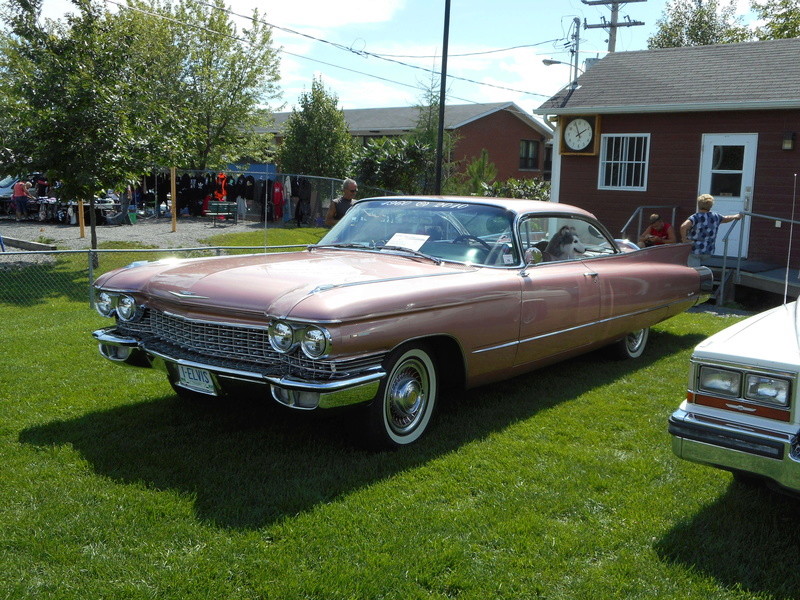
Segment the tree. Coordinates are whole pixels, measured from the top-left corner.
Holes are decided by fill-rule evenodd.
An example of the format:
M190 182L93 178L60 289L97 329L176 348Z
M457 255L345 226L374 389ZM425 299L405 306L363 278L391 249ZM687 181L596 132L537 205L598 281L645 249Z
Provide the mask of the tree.
M322 81L314 78L310 92L304 92L299 99L300 110L294 109L287 121L283 140L277 151L277 162L284 173L302 174L324 177L343 178L347 173L353 158L355 146L342 110L338 106L338 98L334 93L326 91Z
M409 136L397 136L373 139L355 153L352 168L353 177L363 185L411 194L423 193L426 177L430 169L431 156L434 151L431 146Z
M219 1L209 8L198 0L183 0L175 6L146 5L147 11L124 9L115 15L105 11L97 0L73 0L79 11L62 21L40 21L41 0L10 0L2 17L10 30L1 37L0 72L8 83L0 94L0 168L20 175L37 169L62 182L62 197L92 201L99 190L117 186L152 169L153 165L205 168L239 156L249 129L263 117L258 104L276 95L277 63L269 31L257 23L240 38ZM185 23L203 23L204 38ZM91 210L92 248L96 247L94 214Z
M184 144L188 151L188 160L183 166L198 169L215 168L227 162L233 162L245 155L253 155L265 141L256 137L255 127L265 125L271 114L262 107L279 96L279 60L273 47L271 29L260 20L258 10L254 11L249 27L239 32L231 20L222 0L211 0L212 4L201 0L181 0L172 10L168 4L161 8L153 1L152 9L169 18L169 38L175 46L173 52L183 62L178 81L164 81L173 88L169 94L179 103L181 120L186 124ZM186 27L185 23L200 23L203 27Z
M494 163L490 162L487 149L482 149L480 157L476 158L468 165L466 170L468 191L472 194L478 194L483 193L483 184L491 184L496 178L497 174L497 170Z
M39 22L40 0L12 0L5 20L12 29L4 41L5 49L0 70L11 84L11 92L3 98L0 164L6 172L22 174L36 170L45 172L62 182L62 194L68 198L88 200L93 208L95 194L98 190L116 186L134 174L143 172L151 140L147 136L151 123L151 114L133 111L125 99L135 94L140 81L136 68L129 59L131 38L118 35L113 18L101 10L101 5L90 0L74 0L81 13L68 17L66 23ZM91 210L92 248L96 248L95 211Z
M649 49L733 43L752 40L752 35L736 16L734 1L730 0L727 5L721 6L718 0L670 0L657 24L657 32L647 40Z
M756 29L756 36L761 40L786 39L800 37L800 4L795 0L752 0L751 9L764 24Z

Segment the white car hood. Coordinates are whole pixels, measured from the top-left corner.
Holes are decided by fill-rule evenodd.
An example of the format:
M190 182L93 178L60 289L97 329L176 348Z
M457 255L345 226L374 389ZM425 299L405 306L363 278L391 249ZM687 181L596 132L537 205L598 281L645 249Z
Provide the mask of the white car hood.
M758 314L731 326L701 342L695 349L693 357L700 360L709 359L726 361L779 370L797 371L800 366L800 345L798 341L798 317L797 302L792 302Z

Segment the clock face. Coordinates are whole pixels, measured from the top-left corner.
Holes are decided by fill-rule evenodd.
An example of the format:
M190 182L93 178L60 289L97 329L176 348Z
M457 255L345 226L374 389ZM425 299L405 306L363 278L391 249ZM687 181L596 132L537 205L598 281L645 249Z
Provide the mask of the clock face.
M570 150L577 151L583 150L589 147L592 143L594 134L592 124L584 118L576 118L566 124L563 135L563 139L565 144Z

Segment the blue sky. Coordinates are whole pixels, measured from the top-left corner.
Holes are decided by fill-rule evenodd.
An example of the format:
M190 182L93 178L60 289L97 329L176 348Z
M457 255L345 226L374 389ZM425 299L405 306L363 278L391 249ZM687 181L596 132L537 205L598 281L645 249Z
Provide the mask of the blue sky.
M445 0L226 0L233 12L248 15L257 4L265 22L306 35L274 29L275 45L282 48L281 81L283 107L276 103L272 108L290 110L302 92L309 90L313 76L321 77L327 89L337 95L342 109L417 105L433 80L438 87L438 75L431 75L430 70L440 70ZM583 4L580 0L451 0L449 39L448 74L462 79L450 79L447 104L513 101L528 112L570 81L569 66L544 66L541 61L546 58L570 62L567 45L574 17L593 25L610 19L609 7ZM644 26L620 27L617 36L617 51L644 50L667 4L666 0L650 0L622 5L619 18L645 22ZM606 30L580 28L580 61L606 55ZM73 5L66 0L45 0L44 16L58 18ZM750 21L746 0L737 0L746 23ZM513 50L484 53L517 47Z

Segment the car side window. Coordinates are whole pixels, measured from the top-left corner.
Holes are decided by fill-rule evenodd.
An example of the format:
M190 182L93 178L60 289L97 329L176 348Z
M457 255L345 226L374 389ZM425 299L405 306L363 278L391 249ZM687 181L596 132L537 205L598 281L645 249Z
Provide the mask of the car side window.
M538 256L537 251L541 254L541 262L552 262L585 259L617 253L613 242L598 224L581 218L566 216L537 216L521 220L519 232L522 246L527 257Z

